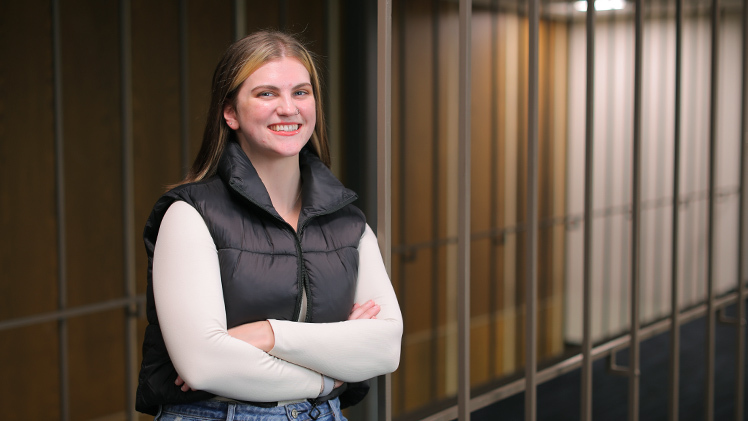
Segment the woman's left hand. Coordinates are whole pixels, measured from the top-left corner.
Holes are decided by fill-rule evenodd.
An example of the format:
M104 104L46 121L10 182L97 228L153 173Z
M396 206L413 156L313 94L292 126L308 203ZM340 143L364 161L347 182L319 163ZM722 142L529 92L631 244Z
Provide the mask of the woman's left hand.
M372 300L370 300L361 305L355 303L349 316L348 320L357 320L376 319L376 315L380 312L381 308Z

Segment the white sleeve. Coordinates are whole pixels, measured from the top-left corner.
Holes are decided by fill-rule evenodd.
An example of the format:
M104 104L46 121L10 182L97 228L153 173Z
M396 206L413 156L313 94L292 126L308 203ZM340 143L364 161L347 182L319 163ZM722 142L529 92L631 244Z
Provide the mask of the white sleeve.
M385 269L376 238L368 224L359 244L359 263L355 302L361 304L373 299L382 309L375 319L346 321L335 323L303 323L275 320L270 320L275 336L275 345L270 354L337 379L348 382L360 381L395 371L399 364L403 326L402 317L395 293Z
M229 336L227 326L217 251L206 225L199 213L185 202L177 201L167 210L160 227L153 256L153 292L160 325L169 355L177 371L189 386L196 390L204 390L224 397L259 402L313 398L318 396L322 385L322 376L314 371L276 358L249 344Z

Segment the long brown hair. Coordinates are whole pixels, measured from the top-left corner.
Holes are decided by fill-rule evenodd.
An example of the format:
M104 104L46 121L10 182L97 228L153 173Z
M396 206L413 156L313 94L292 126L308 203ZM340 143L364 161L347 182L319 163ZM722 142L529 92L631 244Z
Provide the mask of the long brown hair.
M228 127L224 118L224 109L227 104L235 105L236 96L243 82L256 70L266 62L284 57L291 57L300 61L309 72L315 100L316 114L316 126L309 142L305 147L316 154L326 166L330 167L330 159L326 127L322 103L320 80L313 57L300 41L288 34L275 31L261 31L252 34L231 44L226 51L215 70L212 82L211 101L200 150L192 166L181 184L202 180L215 174L218 163L227 143L235 136L234 131Z

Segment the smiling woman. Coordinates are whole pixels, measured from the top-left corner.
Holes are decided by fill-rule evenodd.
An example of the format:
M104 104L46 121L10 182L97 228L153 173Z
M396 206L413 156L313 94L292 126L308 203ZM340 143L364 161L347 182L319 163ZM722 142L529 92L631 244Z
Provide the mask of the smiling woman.
M227 414L261 416L268 420L286 420L289 414L305 413L317 420L345 420L339 409L360 402L368 389L367 379L396 370L399 363L403 319L373 233L360 210L351 204L358 197L331 174L317 72L308 51L294 38L279 32L258 32L231 45L214 73L211 106L201 149L186 180L159 198L143 232L150 264L147 300L149 325L146 331L136 408L162 420L199 418L206 415L225 418Z
M298 220L301 188L299 170L299 154L311 136L316 122L315 102L309 73L301 62L295 58L283 57L265 63L249 76L241 86L234 102L223 107L226 124L235 132L239 145L249 158L269 192L274 206L291 226L295 227Z
M235 131L238 142L260 174L266 185L270 180L262 177L266 166L286 165L292 182L299 180L298 171L298 155L312 134L316 119L315 103L309 73L300 61L294 58L284 57L266 63L252 73L242 85L233 104L227 104L224 109L224 116L229 127ZM281 191L290 194L290 197L279 197L280 200L286 199L290 200L298 196L299 185L281 187Z

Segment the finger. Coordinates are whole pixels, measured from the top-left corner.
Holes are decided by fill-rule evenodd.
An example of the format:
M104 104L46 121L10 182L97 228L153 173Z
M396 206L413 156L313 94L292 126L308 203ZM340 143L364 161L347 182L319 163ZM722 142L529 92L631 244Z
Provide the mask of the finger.
M184 382L179 375L178 375L175 381L175 385L180 386L181 386L185 383Z
M366 302L363 306L358 304L354 305L354 307L350 315L349 316L349 320L353 320L358 319L359 316L364 312L366 308L365 309Z
M376 304L372 301L374 300L370 300L365 303L357 308L355 308L352 312L349 317L349 320L355 320L361 318L362 315L373 307Z
M360 319L370 319L375 318L376 315L380 312L381 308L380 306L375 304L370 308L363 313L359 318Z
M360 305L358 303L354 303L354 304L349 315L348 321L349 320L353 320L354 313L360 308Z

